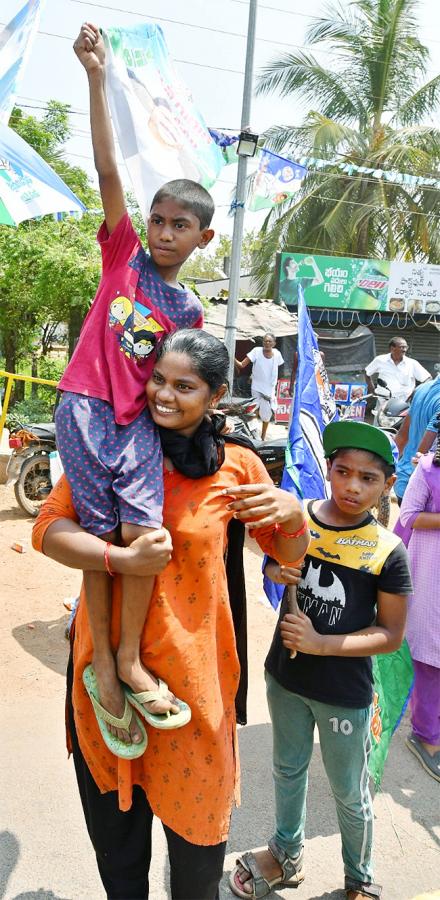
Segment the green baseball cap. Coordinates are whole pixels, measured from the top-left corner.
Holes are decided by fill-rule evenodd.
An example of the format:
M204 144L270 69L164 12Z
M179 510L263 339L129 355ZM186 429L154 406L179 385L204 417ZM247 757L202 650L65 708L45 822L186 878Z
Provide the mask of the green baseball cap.
M358 449L374 453L383 459L386 463L395 467L398 460L398 449L393 439L378 428L367 423L350 420L344 421L331 422L323 431L323 440L324 454L327 459L336 451L342 449Z

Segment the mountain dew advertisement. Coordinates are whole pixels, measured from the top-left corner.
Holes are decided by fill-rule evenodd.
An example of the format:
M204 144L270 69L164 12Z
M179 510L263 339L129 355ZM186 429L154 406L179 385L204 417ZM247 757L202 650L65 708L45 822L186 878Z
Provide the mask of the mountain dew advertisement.
M334 257L315 254L314 255L282 253L280 257L279 280L279 297L288 307L297 305L298 287L303 287L306 302L308 307L325 307L329 308L385 311L389 309L388 300L388 289L390 273L390 261Z

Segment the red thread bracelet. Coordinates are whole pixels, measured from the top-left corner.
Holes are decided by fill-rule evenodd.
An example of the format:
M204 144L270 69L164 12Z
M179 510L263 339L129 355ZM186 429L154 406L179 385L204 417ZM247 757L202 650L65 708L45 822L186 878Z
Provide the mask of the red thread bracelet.
M104 552L104 556L105 568L107 572L110 576L114 577L115 573L115 572L112 571L110 563L109 552L111 547L113 546L111 542L107 542L105 546Z
M304 520L303 524L296 532L290 533L283 530L281 526L277 523L275 527L276 532L282 537L288 539L294 539L304 534L308 528L308 524L306 520Z

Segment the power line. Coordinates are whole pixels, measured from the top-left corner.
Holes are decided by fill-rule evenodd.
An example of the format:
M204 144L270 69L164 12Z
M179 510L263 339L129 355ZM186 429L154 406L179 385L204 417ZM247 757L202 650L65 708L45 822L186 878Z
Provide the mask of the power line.
M225 30L169 18L154 15L135 10L129 10L111 5L98 3L93 0L69 0L80 5L92 6L96 8L123 13L123 14L136 16L150 20L152 19L165 22L222 34L230 36L243 37L247 36L245 33L233 32ZM277 12L298 17L309 19L321 18L314 15L299 12L295 10L290 10L259 4L259 9L265 9L271 12ZM271 43L296 47L300 49L299 45L263 38L257 36L255 40ZM232 0L248 7L248 0ZM440 43L440 40L430 39L429 43Z
M98 8L134 15L150 20L161 21L178 25L230 36L245 38L246 34L209 27L174 19L148 15L140 12L94 3L90 3L85 0L69 0L83 5L92 5ZM321 48L315 45L304 44L300 45L264 38L257 37L256 40L274 45L284 46L299 50L310 51L332 57L340 57L339 52ZM228 67L214 66L174 57L175 62L182 64L235 74L244 75L244 71ZM68 35L38 30L38 34L72 42L73 38ZM301 14L284 10L278 10L295 16ZM378 60L376 65L388 65L388 62L382 62ZM437 39L430 39L430 43L440 43ZM369 95L374 99L379 99L378 95ZM241 0L232 0L232 2L241 2ZM7 23L0 23L3 27Z
M394 186L406 188L421 188L425 191L429 191L440 192L440 188L430 185L406 185L402 182L369 177L360 173L357 175L347 173L321 172L318 170L309 169L309 173L316 178L336 178L344 180L353 180L357 181L361 179L363 184L368 183L376 185L380 184L384 186ZM90 138L90 131L73 126L71 129L73 136L78 137ZM26 104L16 102L20 108L31 109L47 110L51 107ZM420 178L439 178L439 175L426 175L428 174L416 175L413 173L408 173ZM218 178L217 181L233 186L233 183ZM300 153L298 158L302 158L308 154ZM331 157L328 161L329 165L332 163ZM70 155L76 155L68 151L66 151ZM383 170L385 173L393 170ZM91 159L93 158L84 156L84 158ZM338 154L334 154L344 156L344 154ZM116 143L119 143L116 137ZM85 116L88 113L84 112Z
M101 4L94 2L88 2L88 0L70 0L70 2L88 6L93 6L99 9L103 9L122 13L135 16L146 19L174 24L233 37L246 38L246 33L240 32L236 32L188 22L140 12L135 10L128 10L105 4ZM268 38L257 37L256 40L277 45L294 47L298 49L306 49L300 45Z
M308 14L296 11L289 10L270 6L259 3L259 9L266 9L272 12L279 12L291 15L310 19L315 17L311 14ZM248 0L230 0L233 2L243 5L248 6Z
M392 212L397 213L406 217L415 215L433 219L440 219L440 215L418 211L406 211L393 206L383 207L358 201L350 200L344 200L340 198L328 197L317 193L313 195L313 199L318 199L330 202L346 204L371 209L382 213L387 212ZM85 159L92 162L93 158L83 154L73 153L69 153L70 156ZM232 188L234 187L233 183L221 179L217 179L216 183L220 183L225 184ZM224 206L230 206L230 203ZM216 208L220 208L217 204Z
M431 219L431 218L440 219L440 215L416 211L405 211L393 206L378 206L360 201L349 200L345 200L341 198L328 197L314 192L308 199L319 199L337 204L342 203L354 206L358 206L375 210L379 212L394 212L402 215L406 217L416 215Z

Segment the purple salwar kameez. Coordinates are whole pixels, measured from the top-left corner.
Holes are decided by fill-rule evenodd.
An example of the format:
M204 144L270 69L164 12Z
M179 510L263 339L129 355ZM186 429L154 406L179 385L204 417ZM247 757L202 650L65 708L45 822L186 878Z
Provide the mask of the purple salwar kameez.
M440 467L432 466L433 454L428 454L420 460L408 484L400 511L400 521L396 529L407 545L414 591L408 602L407 638L415 665L415 682L411 705L411 712L413 732L420 740L430 744L440 744L440 529L413 529L412 525L421 512L440 514Z

